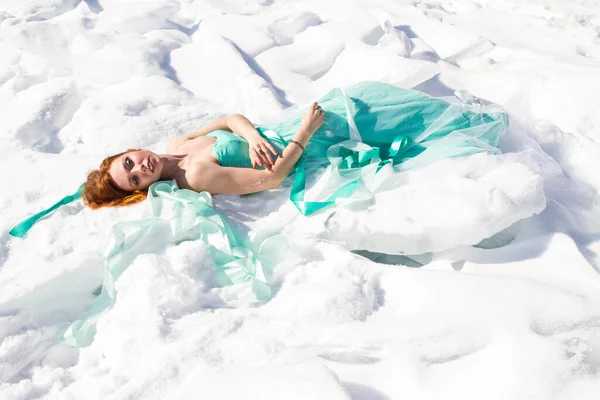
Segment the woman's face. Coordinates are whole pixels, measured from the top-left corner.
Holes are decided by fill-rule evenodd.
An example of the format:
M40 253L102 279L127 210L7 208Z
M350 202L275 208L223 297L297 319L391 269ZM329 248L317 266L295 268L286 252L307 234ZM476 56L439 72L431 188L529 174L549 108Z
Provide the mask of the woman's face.
M129 151L114 159L108 171L116 185L120 188L124 190L130 191L147 189L152 184L160 179L163 166L163 161L160 156L150 151L140 149Z

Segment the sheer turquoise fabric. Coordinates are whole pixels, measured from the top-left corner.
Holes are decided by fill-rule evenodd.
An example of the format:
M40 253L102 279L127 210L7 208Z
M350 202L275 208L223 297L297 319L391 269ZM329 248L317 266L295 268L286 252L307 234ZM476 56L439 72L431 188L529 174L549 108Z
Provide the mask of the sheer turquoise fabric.
M149 189L148 198L145 202L144 219L120 222L114 225L105 258L105 275L101 294L95 298L85 318L72 323L62 336L62 342L75 347L82 347L90 345L96 332L96 323L107 310L114 305L116 298L115 281L139 254L161 253L167 246L190 240L201 240L207 245L217 270L217 283L223 286L230 284L243 284L247 286L247 292L242 297L249 302L266 300L272 295L267 280L268 275L280 253L290 256L290 246L284 237L277 235L262 238L260 242L252 242L237 235L223 215L213 208L211 195L206 192L199 193L184 189L178 189L175 181L164 181L153 184Z
M369 199L374 193L385 188L388 180L399 172L426 165L444 158L465 156L480 152L499 153L497 145L508 124L508 115L498 105L480 106L470 104L468 97L464 104L452 104L416 91L400 88L380 82L362 82L345 90L335 89L318 100L325 113L325 120L321 128L315 132L293 172L295 177L289 198L305 216L336 203L348 203ZM237 167L250 167L247 143L239 136L234 140L217 139L215 155L222 165ZM301 123L302 112L298 111L281 122L258 128L261 133L279 149L283 148L296 133ZM306 187L306 174L312 170L327 167L321 179L309 193ZM229 137L235 135L225 132ZM218 132L217 137L224 136Z

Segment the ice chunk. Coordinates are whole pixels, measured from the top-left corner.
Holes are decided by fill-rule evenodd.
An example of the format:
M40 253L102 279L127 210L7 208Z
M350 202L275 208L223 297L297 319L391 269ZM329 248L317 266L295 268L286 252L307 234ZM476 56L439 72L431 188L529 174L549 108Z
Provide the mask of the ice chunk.
M99 151L122 151L130 147L148 146L162 140L196 129L211 111L210 106L167 78L159 77L135 78L123 83L113 85L98 91L83 102L80 109L74 114L71 122L61 131L60 136L66 147L76 146L81 140L87 148Z
M400 56L393 52L386 49L373 47L363 44L353 44L347 46L337 58L329 71L316 82L321 88L344 87L361 81L370 80L389 82L393 82L403 87L413 87L439 73L440 69L438 65L427 61L408 59Z
M255 57L262 52L276 45L272 35L265 30L264 24L271 20L261 16L237 15L228 14L216 17L212 17L207 21L201 23L207 23L221 35L232 42L237 47L249 57Z
M33 0L31 1L11 1L3 2L2 7L9 15L22 21L49 19L71 10L81 3L79 0Z
M239 112L252 119L261 114L261 110L267 110L271 112L283 108L276 97L272 87L247 64L243 57L233 44L218 34L208 23L202 23L197 32L192 36L193 43L171 52L171 63L182 86L188 89L199 96L210 99L219 104L229 113Z
M174 80L178 80L168 62L170 52L185 42L185 36L161 34L162 31L154 31L144 36L137 34L124 34L112 38L95 32L82 34L74 40L75 53L73 57L72 66L78 85L87 90L94 90L115 83L123 82L131 78L158 75L166 76Z
M5 128L0 131L0 136L16 138L28 147L44 151L57 152L61 150L62 146L56 136L59 130L66 125L80 105L81 97L78 89L73 80L65 78L58 78L31 87L16 94L13 101L9 102L0 117L0 124Z
M378 44L379 47L387 49L403 57L410 58L411 55L412 45L410 40L405 33L401 30L397 30L392 26L390 22L386 20L383 27L385 34L379 39Z
M295 35L305 30L310 26L315 26L321 24L322 22L317 14L305 11L299 14L294 15L277 19L267 26L267 31L273 35L278 44L288 44L292 42Z
M145 33L150 31L169 27L168 22L168 18L179 11L179 5L173 2L151 1L140 1L138 2L103 2L104 10L100 14L97 22L96 29L103 31L110 30L115 30L122 33Z

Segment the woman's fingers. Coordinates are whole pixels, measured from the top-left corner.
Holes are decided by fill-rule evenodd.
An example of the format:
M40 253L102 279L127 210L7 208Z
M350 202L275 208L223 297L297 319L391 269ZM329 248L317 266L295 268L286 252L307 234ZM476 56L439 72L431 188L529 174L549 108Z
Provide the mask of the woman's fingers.
M265 149L264 153L263 153L265 157L267 160L269 166L269 170L274 164L274 160L273 156L268 149Z
M271 148L270 148L265 144L267 143L263 143L262 146L262 150L264 155L265 154L270 162L271 166L274 162L273 153L274 155L274 153Z
M258 166L264 166L264 162L263 157L262 157L260 152L256 149L254 149L254 160Z
M306 129L311 136L321 126L324 121L324 111L321 106L317 102L313 102L304 115L303 115L301 128Z
M252 151L253 149L253 155L255 159L259 160L259 165L266 167L272 166L275 162L275 159L279 156L276 150L268 141L262 141L264 142L257 143L253 146Z
M264 165L263 166L268 169L271 170L273 164L263 152Z
M276 159L279 155L276 149L267 141L263 140L264 141L255 142L251 148L250 157L253 163L253 168L256 168L256 166L261 166L266 168L270 170L274 164Z
M267 156L263 150L259 148L256 152L257 156L260 161L259 165L260 165L266 168L270 169L272 163Z
M268 159L267 158L265 154L262 150L263 149L259 149L257 152L258 155L260 160L261 160L262 166L265 166L269 165Z
M266 145L269 150L270 150L271 154L275 156L276 157L278 156L278 152L276 150L270 143L266 142Z
M317 104L319 103L314 103L318 105L315 106L315 110L316 112L318 117L322 116L323 114L324 116L324 111L320 105Z

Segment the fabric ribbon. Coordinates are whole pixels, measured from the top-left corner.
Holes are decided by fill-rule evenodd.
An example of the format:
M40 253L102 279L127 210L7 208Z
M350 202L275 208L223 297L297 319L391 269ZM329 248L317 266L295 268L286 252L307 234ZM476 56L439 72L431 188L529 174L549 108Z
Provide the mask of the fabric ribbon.
M242 296L248 301L264 301L271 297L271 291L267 279L272 266L267 258L262 262L263 255L272 258L278 252L290 247L283 236L273 235L261 243L253 243L237 235L228 222L213 206L212 198L208 192L199 193L185 189L179 189L174 181L162 181L152 185L149 189L143 219L120 222L113 225L111 238L106 252L104 282L101 293L95 298L86 317L71 324L62 337L62 342L75 347L83 347L92 343L96 330L96 324L100 318L116 301L115 283L118 278L139 254L159 253L168 246L188 240L201 240L207 245L217 270L219 285L236 284L246 284L249 290Z
M70 195L64 197L50 207L35 214L31 216L14 226L9 232L10 236L16 237L23 238L33 226L37 221L51 213L60 207L76 200L80 199L84 189L85 183L82 183L76 192Z

